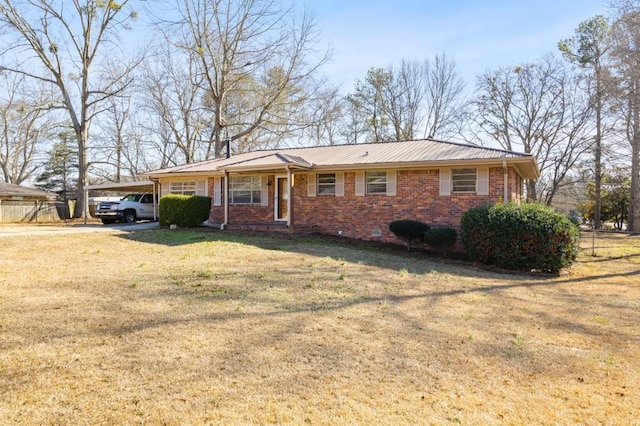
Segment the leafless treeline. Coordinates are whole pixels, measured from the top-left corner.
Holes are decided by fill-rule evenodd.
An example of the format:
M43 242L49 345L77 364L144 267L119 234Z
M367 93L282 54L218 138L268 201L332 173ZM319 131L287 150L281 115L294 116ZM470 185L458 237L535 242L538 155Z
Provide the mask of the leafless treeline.
M452 57L444 53L429 58L404 60L399 64L370 68L347 95L321 76L322 67L332 53L323 47L315 20L310 10L284 7L278 0L174 0L164 3L129 0L0 0L0 117L3 121L0 142L0 180L19 183L33 179L58 135L73 132L78 158L78 188L91 180L131 179L144 170L219 157L224 153L226 139L235 152L282 146L374 142L428 137L461 140L535 154L543 174L539 181L528 183L528 196L550 205L570 190L584 192L584 176L600 181L609 164L629 164L632 175L629 227L640 226L638 199L638 148L640 133L638 79L639 1L618 0L611 4L612 18L595 17L580 24L573 36L559 43L560 50L525 64L499 66L478 76L475 82L464 82ZM76 216L83 210L83 193L79 189Z

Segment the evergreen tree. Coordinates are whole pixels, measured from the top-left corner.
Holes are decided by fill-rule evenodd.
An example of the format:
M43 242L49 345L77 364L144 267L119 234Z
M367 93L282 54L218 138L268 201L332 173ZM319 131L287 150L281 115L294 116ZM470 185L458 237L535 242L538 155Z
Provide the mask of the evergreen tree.
M49 154L49 159L44 165L44 170L36 179L35 186L43 190L56 193L60 199L66 201L74 198L77 188L76 183L79 169L78 164L78 156L77 151L74 146L74 140L73 135L63 133L59 135L59 141L54 144L53 148Z

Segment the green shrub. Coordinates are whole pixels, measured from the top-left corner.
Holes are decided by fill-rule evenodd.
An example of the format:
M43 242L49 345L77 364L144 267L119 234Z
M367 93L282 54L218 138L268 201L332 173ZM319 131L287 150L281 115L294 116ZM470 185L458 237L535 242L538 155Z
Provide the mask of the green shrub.
M211 198L202 196L190 196L175 194L171 194L161 198L159 204L159 217L161 226L167 226L173 224L188 228L197 227L209 217L211 206Z
M471 258L508 269L521 270L539 270L549 272L556 272L569 265L576 259L579 248L579 232L577 226L565 215L559 214L549 207L534 203L526 203L520 204L508 203L471 209L463 215L461 222L461 239L466 252Z
M430 229L429 225L415 220L398 220L390 223L389 226L390 231L397 237L405 242L409 250L411 245L413 242L423 242L425 233Z
M445 251L452 248L455 244L457 240L457 233L455 229L446 227L441 228L431 228L425 232L424 237L424 242L434 249L439 250Z
M461 216L461 231L460 238L465 251L470 258L484 263L491 264L492 262L493 247L491 241L491 232L489 218L490 205L484 205L480 207L470 209Z

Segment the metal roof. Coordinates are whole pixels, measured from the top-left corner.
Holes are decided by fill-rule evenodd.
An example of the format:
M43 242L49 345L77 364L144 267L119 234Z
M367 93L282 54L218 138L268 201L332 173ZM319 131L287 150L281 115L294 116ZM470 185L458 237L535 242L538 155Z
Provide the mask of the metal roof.
M37 189L10 183L0 182L0 196L23 197L29 197L46 198L51 199L56 198L56 194Z
M308 169L362 169L368 167L432 167L471 164L501 164L504 159L516 167L525 178L536 179L540 174L533 156L526 154L474 145L428 139L381 143L293 148L257 151L235 155L231 157L206 161L152 171L144 174L148 177L168 176L175 174L200 174L221 173L225 171L234 172L282 169L286 167Z
M153 188L154 182L149 180L144 180L140 181L130 182L107 183L91 185L87 185L83 188L86 190L94 190L115 191L130 192L135 193L139 192L144 193L149 193L153 192Z

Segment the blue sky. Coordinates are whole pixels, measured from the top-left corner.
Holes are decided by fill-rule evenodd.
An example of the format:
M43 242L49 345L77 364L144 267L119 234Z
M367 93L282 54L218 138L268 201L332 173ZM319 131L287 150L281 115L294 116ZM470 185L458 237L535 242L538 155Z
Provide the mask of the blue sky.
M579 23L597 14L608 15L608 10L603 0L539 0L535 1L517 0L367 0L307 0L306 4L315 15L324 45L333 47L332 61L322 71L334 82L342 85L342 92L351 92L355 78L364 78L369 68L399 64L402 59L432 59L436 54L444 52L455 60L460 73L468 85L474 85L476 75L488 69L537 60L545 54L551 52L557 53L557 41L571 37Z

